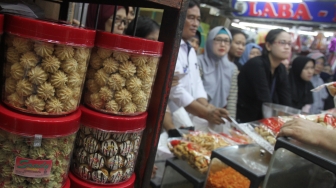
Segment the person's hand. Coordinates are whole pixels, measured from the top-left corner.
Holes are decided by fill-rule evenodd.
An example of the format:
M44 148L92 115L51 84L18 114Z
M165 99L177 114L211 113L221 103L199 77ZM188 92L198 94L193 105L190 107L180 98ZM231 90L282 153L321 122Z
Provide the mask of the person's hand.
M222 108L216 108L214 109L209 109L208 112L207 117L206 119L210 122L208 123L216 124L220 124L224 123L223 119L221 118L228 118L229 113L228 112L226 109Z
M155 164L153 167L153 168L151 176L151 178L154 178L156 174L156 172L158 168Z
M209 109L214 110L212 109L216 109L217 108L213 105L209 103L206 107Z
M172 87L173 87L177 85L178 85L179 81L179 77L178 76L174 76L173 79L171 88Z
M78 26L79 26L80 22L78 20L74 19L73 18L72 23L73 25Z
M277 137L286 136L293 138L304 143L316 145L320 144L319 143L319 137L322 136L323 138L323 135L321 135L321 129L325 129L327 128L321 126L314 122L307 120L299 118L297 118L284 124L281 129Z

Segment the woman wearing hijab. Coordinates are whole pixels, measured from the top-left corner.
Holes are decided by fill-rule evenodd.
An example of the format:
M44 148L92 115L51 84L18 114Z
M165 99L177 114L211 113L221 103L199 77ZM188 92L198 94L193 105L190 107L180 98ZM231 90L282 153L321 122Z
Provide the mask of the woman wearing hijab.
M112 25L115 6L113 5L100 5L100 8L98 18L97 28L95 28L96 24L97 10L98 5L96 4L89 4L87 15L86 23L86 27L105 31L110 32L111 32ZM113 32L114 33L119 34L123 34L124 31L128 24L127 16L128 14L128 7L120 6L118 6L115 21Z
M206 43L204 54L199 56L198 60L200 65L202 79L205 90L207 92L210 104L220 108L227 108L231 116L235 117L236 112L237 90L237 77L238 71L236 66L228 60L227 54L230 49L230 45L232 39L230 31L225 28L220 26L214 28L209 32Z
M258 45L254 43L250 43L245 46L245 51L244 51L242 56L240 57L239 62L242 65L244 65L248 60L257 56L260 56L262 52L262 48Z
M314 88L310 80L312 79L314 72L315 60L312 59L308 57L300 56L296 58L293 60L292 65L289 75L290 88L292 101L292 107L299 109L302 109L303 112L309 113L310 108L312 103L313 103L313 95L311 91L310 90Z
M327 89L322 89L321 91L313 93L313 97L314 101L310 109L310 113L312 114L316 114L321 113L322 110L324 110L325 102L327 101L332 104L331 105L328 109L333 108L332 103L333 105L333 98L332 96L328 94ZM325 57L322 53L318 52L313 52L309 54L306 56L315 60L315 64L314 75L311 80L311 82L314 88L320 85L324 84L324 82L320 75L323 69L325 62Z

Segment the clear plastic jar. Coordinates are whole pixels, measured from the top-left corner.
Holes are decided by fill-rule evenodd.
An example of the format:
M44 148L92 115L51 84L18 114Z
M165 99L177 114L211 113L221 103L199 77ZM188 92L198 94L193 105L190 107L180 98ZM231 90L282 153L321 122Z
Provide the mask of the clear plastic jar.
M75 148L71 168L72 173L82 180L85 181L98 184L116 184L127 181L132 176L140 145L143 131L146 125L147 113L144 113L138 116L129 117L117 116L112 116L107 114L103 114L89 109L83 106L80 107L82 113L81 122L81 126L75 142Z
M3 87L2 100L7 106L26 113L44 115L61 115L68 114L77 110L81 98L83 85L91 50L94 44L95 31L49 22L11 15L6 15L5 18L6 23L4 74L5 83Z
M45 118L28 116L11 111L0 105L0 143L1 147L0 162L1 173L0 176L0 184L10 187L29 187L37 184L42 188L48 188L52 187L57 188L65 187L68 179L68 174L74 143L79 126L79 122L81 114L80 109L68 116L55 118Z
M152 86L154 82L159 61L162 53L163 43L155 41L120 35L99 31L97 31L95 46L91 55L86 80L84 94L84 100L85 104L96 110L106 113L122 115L136 115L146 111L151 96Z

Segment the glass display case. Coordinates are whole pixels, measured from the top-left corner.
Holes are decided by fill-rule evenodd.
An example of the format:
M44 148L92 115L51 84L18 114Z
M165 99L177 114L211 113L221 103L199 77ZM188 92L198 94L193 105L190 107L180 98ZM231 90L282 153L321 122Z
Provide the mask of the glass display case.
M269 168L264 183L263 188L284 188L282 187L291 188L336 188L336 154L322 149L321 148L305 144L290 138L280 137L277 141L275 147L275 151L270 162Z
M223 184L227 184L227 186L238 186L243 187L258 188L262 183L266 174L271 157L272 156L258 145L254 144L249 144L247 145L231 146L217 149L212 151L210 167L209 168L206 182L204 187L214 188L223 186Z
M203 174L190 166L187 161L182 160L177 158L171 158L166 161L165 169L164 174L162 179L161 188L172 188L170 187L179 188L201 188L203 187L206 176L206 174Z

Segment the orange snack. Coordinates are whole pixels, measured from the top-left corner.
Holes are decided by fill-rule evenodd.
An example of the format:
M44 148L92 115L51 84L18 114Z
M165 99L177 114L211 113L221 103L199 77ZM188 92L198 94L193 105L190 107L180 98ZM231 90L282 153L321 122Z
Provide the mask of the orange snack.
M249 188L250 184L250 181L245 177L238 172L233 169L234 168L228 167L227 168L223 168L222 170L214 172L210 172L209 176L207 181L206 188Z

